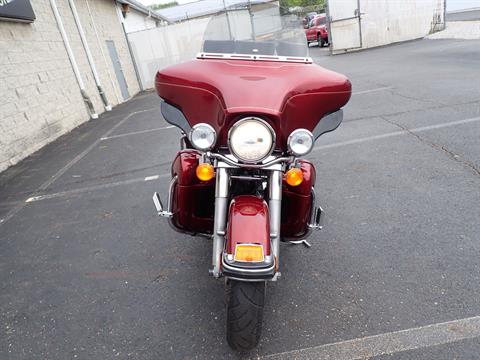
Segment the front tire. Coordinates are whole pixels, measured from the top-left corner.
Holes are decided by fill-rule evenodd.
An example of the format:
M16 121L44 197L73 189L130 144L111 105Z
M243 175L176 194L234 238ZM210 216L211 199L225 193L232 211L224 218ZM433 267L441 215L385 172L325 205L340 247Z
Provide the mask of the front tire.
M227 340L230 347L235 350L240 351L248 351L254 348L258 345L260 339L262 327L263 312L266 290L266 281L256 282L246 282L227 279L226 287L227 332Z
M317 42L319 47L324 47L326 42L325 41L321 36L319 33L317 36Z

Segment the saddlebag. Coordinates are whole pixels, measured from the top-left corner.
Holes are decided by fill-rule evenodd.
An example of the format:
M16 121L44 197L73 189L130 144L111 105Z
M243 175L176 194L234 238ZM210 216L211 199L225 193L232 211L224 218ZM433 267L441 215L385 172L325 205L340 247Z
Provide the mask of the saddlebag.
M171 223L178 231L190 233L200 233L211 234L213 227L215 184L215 179L205 182L198 179L195 172L198 165L200 156L196 151L190 150L181 150L177 155L172 166L172 177L178 177L172 193L172 215Z
M282 240L290 240L299 239L305 236L308 231L308 225L311 219L314 196L313 192L313 188L315 184L316 176L315 168L312 163L305 160L300 160L301 168L304 178L303 182L298 186L293 187L287 184L285 180L283 181L282 196L282 223L281 228Z

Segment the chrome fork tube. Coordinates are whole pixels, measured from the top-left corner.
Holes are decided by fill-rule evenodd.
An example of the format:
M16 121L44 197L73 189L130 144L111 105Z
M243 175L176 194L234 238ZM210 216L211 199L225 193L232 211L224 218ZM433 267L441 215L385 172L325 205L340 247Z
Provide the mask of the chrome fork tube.
M281 215L282 187L282 172L278 170L273 170L270 176L269 183L269 201L270 223L270 236L273 250L273 254L278 268L279 261L280 245L280 237Z
M221 257L223 252L225 235L226 222L228 207L229 185L229 176L225 168L218 168L216 177L215 200L215 206L213 240L212 262L213 268L211 272L213 276L218 278L221 274Z

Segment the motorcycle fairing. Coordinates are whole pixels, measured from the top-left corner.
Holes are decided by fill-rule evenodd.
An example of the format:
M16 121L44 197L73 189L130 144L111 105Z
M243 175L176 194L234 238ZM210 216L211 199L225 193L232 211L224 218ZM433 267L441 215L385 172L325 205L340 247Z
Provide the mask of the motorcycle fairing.
M285 150L287 137L295 129L304 128L313 132L324 116L335 112L347 103L351 95L351 84L346 77L313 64L243 60L197 59L161 70L157 73L155 85L158 93L166 102L181 111L191 126L201 122L208 123L214 127L218 135L218 145L227 145L227 133L232 123L246 115L255 115L264 117L277 132L277 149Z

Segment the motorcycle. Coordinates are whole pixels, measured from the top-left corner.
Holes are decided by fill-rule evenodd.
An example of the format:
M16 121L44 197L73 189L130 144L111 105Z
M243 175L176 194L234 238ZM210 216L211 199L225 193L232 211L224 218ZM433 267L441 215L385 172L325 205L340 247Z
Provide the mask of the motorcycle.
M316 65L308 55L305 36L300 20L292 16L281 16L278 6L264 4L256 14L251 7L224 11L212 17L205 31L202 51L194 59L158 71L155 80L155 88L161 99L161 111L165 120L182 130L181 147L172 164L167 205L165 209L158 193L154 193L153 200L159 216L167 218L173 230L212 239L212 267L209 273L216 278L225 278L227 323L226 334L228 344L235 350L248 351L259 343L266 292L266 282L280 279L280 242L309 243L305 240L313 231L323 229L324 212L317 202L315 191L316 169L313 163L304 159L321 135L336 129L343 120L342 108L351 97L351 84L346 77Z

